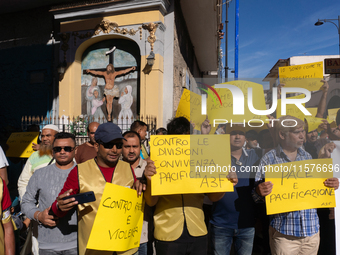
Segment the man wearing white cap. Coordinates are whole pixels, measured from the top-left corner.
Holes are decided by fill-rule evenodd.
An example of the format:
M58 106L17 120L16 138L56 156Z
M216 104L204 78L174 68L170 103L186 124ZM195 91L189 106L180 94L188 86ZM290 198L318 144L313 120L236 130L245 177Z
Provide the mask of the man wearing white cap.
M42 130L41 137L41 143L38 151L34 152L28 159L24 167L18 180L18 190L20 198L20 201L22 201L22 198L26 191L26 188L30 179L34 172L38 169L46 166L52 163L53 160L52 155L52 144L54 140L54 137L59 131L58 127L50 124L45 126ZM33 233L32 243L32 251L34 255L38 255L38 243ZM29 224L29 219L25 219L25 223ZM35 228L33 226L33 232Z

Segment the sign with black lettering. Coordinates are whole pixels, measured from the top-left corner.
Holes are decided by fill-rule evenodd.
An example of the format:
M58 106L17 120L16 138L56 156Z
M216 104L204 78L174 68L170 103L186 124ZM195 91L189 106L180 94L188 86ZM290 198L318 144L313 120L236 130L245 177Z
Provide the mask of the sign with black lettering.
M139 246L139 245L143 223L143 219L144 205L142 196L137 197L137 191L131 189L110 183L106 183L105 187L95 220L91 231L87 246L87 249L111 251L126 251Z
M157 173L152 178L152 195L182 194L195 193L205 193L233 191L233 185L228 179L228 173L232 170L231 163L230 144L229 135L162 135L158 136L151 136L150 147L150 152L151 158L155 163Z
M266 166L262 169L265 173L266 181L271 181L273 184L273 188L271 193L265 197L266 201L267 215L316 208L324 208L335 207L335 197L334 189L326 187L323 182L328 178L333 178L333 168L332 159L316 159L314 160L310 160L298 161L281 164L277 164Z

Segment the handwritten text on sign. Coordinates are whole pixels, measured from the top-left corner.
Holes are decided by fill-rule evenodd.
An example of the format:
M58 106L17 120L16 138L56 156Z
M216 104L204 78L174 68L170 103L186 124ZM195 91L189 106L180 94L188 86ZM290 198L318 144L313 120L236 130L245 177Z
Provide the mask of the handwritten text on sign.
M185 117L195 125L195 129L200 130L200 127L206 118L206 116L201 115L201 96L195 93L190 91L191 90L184 89L177 109L176 116L177 117Z
M32 142L37 143L37 139L40 133L36 132L18 132L16 133L12 133L7 141L8 149L6 152L6 156L9 157L15 157L28 158L34 151L32 147Z
M319 81L323 79L323 61L318 62L300 65L289 66L279 67L279 71L280 83L285 85L285 87L293 87L304 88L310 91L315 91L320 89L323 83Z
M155 163L157 170L157 174L152 177L152 195L182 194L195 193L204 193L234 191L232 183L228 180L227 176L231 168L231 163L229 135L162 135L160 136L151 136L150 153L152 159Z
M144 207L142 197L137 198L137 194L135 190L109 183L106 183L105 187L95 220L92 228L87 246L87 249L113 251L125 251L139 246L143 222L143 215Z
M252 93L253 105L255 109L260 110L266 110L265 98L264 96L263 85L252 82L242 80L233 81L224 83L221 84L231 85L235 86L241 90L243 94L244 106L244 114L240 115L233 115L234 100L241 100L236 95L234 99L232 93L229 89L225 88L217 88L216 90L220 97L223 105L217 103L210 97L207 98L207 114L210 120L219 119L226 119L230 123L232 119L232 123L243 123L244 120L248 122L250 120L254 120L254 122L260 122L261 119L264 123L268 123L267 116L263 115L256 115L251 112L248 107L248 88L252 88Z
M332 159L318 159L314 160L306 160L274 165L270 166L265 173L266 181L271 181L273 184L273 188L271 193L265 197L266 201L267 215L315 208L322 208L335 207L335 202L334 189L326 187L323 183L327 178L333 177L332 168ZM268 171L271 169L275 169L278 171Z

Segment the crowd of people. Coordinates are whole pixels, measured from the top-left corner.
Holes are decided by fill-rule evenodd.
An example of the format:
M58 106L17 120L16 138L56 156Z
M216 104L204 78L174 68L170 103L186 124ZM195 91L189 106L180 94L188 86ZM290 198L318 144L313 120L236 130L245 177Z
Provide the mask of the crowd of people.
M24 225L28 227L32 243L26 246L34 255L41 254L137 254L141 255L154 254L164 255L183 254L204 255L208 254L223 255L232 253L241 255L260 254L335 254L335 229L333 208L299 210L266 216L265 199L273 190L273 183L265 179L264 167L268 165L330 157L336 145L329 140L340 140L340 110L337 115L337 127L332 129L326 119L319 128L309 132L306 122L292 116L283 116L267 128L260 131L248 130L242 125L220 125L218 134L230 134L230 159L234 170L227 175L234 188L234 192L201 193L151 196L151 188L152 178L157 172L156 166L149 156L149 148L144 144L148 130L147 124L141 121L135 121L128 132L123 133L119 127L111 122L101 124L94 122L90 123L87 128L89 141L77 147L74 134L59 131L57 126L47 124L42 130L40 148L29 157L18 180L18 188L22 210L26 217ZM105 186L107 182L137 190L137 196L143 196L145 200L143 227L139 247L122 252L113 252L92 250L85 248L89 237ZM13 224L11 220L11 203L6 185L7 177L1 170L0 195L2 203L2 222L0 232L0 254L15 255L15 241ZM157 129L156 135L179 135L192 133L194 127L184 116L171 119L166 128ZM72 195L94 191L96 200L79 204ZM337 189L339 185L338 178L325 178L324 183L326 187ZM209 134L211 130L210 120L206 119L201 126L201 134ZM317 117L324 117L326 97L322 97L318 109ZM242 166L259 166L256 173L240 171ZM0 158L4 163L0 167L6 168L6 158L0 153ZM327 95L328 83L324 82L323 93Z

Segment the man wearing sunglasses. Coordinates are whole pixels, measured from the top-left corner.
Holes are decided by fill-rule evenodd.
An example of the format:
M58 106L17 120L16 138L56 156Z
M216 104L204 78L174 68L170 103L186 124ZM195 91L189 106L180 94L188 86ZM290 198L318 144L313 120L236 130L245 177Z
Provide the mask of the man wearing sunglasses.
M38 233L39 255L50 254L69 254L67 255L77 254L77 221L75 209L68 212L67 216L59 220L57 228L56 226L56 218L48 213L52 204L63 186L70 171L75 167L76 163L73 161L75 153L75 135L68 133L62 132L55 135L55 139L52 145L53 156L56 162L34 172L27 186L27 190L22 201L22 210L30 220L34 220L39 224ZM35 205L38 201L38 207Z
M41 134L41 142L38 151L34 152L28 159L19 177L18 182L18 190L21 201L26 191L26 188L31 177L36 170L44 167L52 163L54 159L53 160L52 153L52 144L54 140L55 136L59 131L58 126L50 124L43 127ZM34 222L32 222L33 235L32 236L32 252L34 255L38 255L38 249L39 251L38 243L36 235L37 229L37 224ZM24 222L27 227L31 223L27 217Z
M122 152L123 140L124 139L121 133L121 129L116 125L110 122L99 125L95 133L95 139L96 143L94 145L97 152L96 158L87 161L75 167L70 173L57 199L52 205L53 214L60 218L65 216L69 210L73 209L78 202L73 198L63 200L63 198L70 195L92 191L95 193L96 201L78 205L78 244L79 254L82 255L90 251L86 249L87 243L102 196L106 182L131 188L135 182L136 178L130 164L119 160ZM136 253L137 248L118 253L127 255ZM97 254L106 253L102 251L91 251Z

